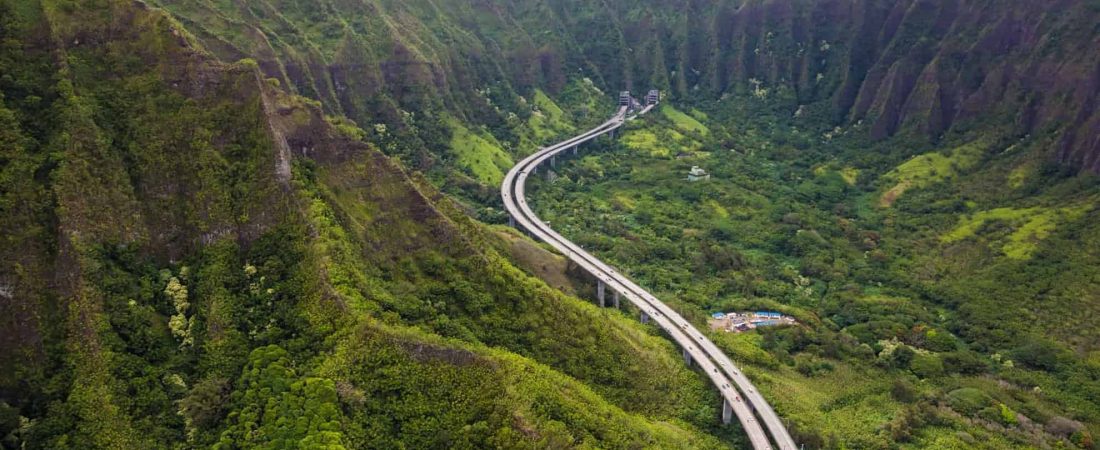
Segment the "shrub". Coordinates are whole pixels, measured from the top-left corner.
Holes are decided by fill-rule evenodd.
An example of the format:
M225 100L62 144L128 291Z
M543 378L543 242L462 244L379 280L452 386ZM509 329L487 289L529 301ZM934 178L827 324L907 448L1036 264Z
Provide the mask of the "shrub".
M957 351L946 353L940 355L946 373L975 374L985 372L988 368L987 363L981 359L977 353L970 351Z
M919 393L914 385L907 380L899 378L892 383L890 392L892 398L903 403L913 403L918 397Z
M1019 423L1017 415L1015 411L1010 408L1003 403L999 405L1000 413L999 417L1001 423L1007 426L1015 426Z
M1013 359L1035 369L1050 371L1056 370L1061 361L1065 359L1067 351L1060 345L1051 341L1036 339L1029 342L1013 350L1012 355Z
M1054 436L1068 437L1084 429L1084 425L1081 423L1062 416L1054 416L1046 423L1046 430Z
M913 358L910 364L910 368L913 373L922 378L934 378L943 375L944 371L944 364L938 356L929 354L916 354Z
M960 388L948 393L947 398L949 405L958 412L970 415L974 415L983 409L992 405L992 398L984 392L975 388Z

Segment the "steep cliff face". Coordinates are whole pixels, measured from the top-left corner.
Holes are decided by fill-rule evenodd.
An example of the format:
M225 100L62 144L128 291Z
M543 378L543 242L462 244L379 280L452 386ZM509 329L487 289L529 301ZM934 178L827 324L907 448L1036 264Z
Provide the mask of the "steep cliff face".
M697 56L678 60L680 67L717 67L712 73L682 70L681 95L690 92L682 87L700 85L721 92L744 85L752 78L768 85L791 88L798 103L828 100L837 119L844 122L868 121L872 137L881 138L909 130L935 138L950 130L980 128L1017 135L1051 133L1059 136L1058 148L1052 150L1052 158L1094 171L1100 170L1100 117L1095 107L1100 86L1100 8L1090 2L1074 1L1023 4L994 1L916 1L889 2L839 1L803 2L756 2L719 11L707 28L721 30L705 38L720 50L710 53L689 47L684 53Z
M58 316L91 314L80 308L96 304L82 301L88 291L83 277L89 249L104 243L142 248L151 257L161 261L176 260L219 238L249 242L281 220L287 211L286 199L275 173L275 155L263 125L256 75L249 69L229 68L195 54L166 16L151 14L140 6L109 2L102 5L103 23L83 18L94 11L75 13L54 6L26 5L21 14L6 16L5 78L0 83L4 93L5 132L12 137L4 151L3 275L11 328L2 335L20 340L10 348L23 348L26 354L42 354L45 349L40 331L59 332ZM32 367L42 358L28 358ZM254 114L234 114L230 111L250 111Z
M1100 45L1096 28L1100 9L1091 2L1079 0L1024 4L990 0L909 0L733 1L689 0L670 2L394 2L359 0L350 2L161 2L183 19L209 47L228 60L247 56L259 59L265 73L361 123L399 122L399 110L418 111L429 105L444 105L476 123L502 124L517 107L516 97L537 86L555 92L576 75L592 77L604 90L661 88L681 99L717 99L724 95L749 95L761 88L789 103L792 111L800 104L826 103L836 125L866 121L873 137L882 138L910 130L935 139L949 130L989 127L1008 134L1055 133L1059 141L1050 158L1100 172L1100 120L1095 107L1100 84Z
M1015 135L1054 133L1060 138L1050 157L1093 171L1100 170L1100 119L1095 107L1100 86L1100 8L1091 2L1070 0L1051 3L1027 3L981 0L875 2L858 0L826 0L811 2L781 0L737 2L705 1L663 2L643 5L609 2L607 11L592 17L570 16L569 11L585 11L584 2L561 2L558 7L564 27L590 37L576 40L588 62L600 68L607 81L640 90L652 85L670 90L681 98L712 98L764 88L790 103L792 111L799 105L826 101L837 125L866 121L872 136L879 139L910 130L935 138L950 130L982 127ZM613 39L590 34L609 29Z
M11 418L13 409L32 422L46 420L38 430L23 423L22 439L31 446L64 447L73 439L91 447L142 448L152 439L129 419L134 416L132 362L162 360L164 345L173 346L172 333L191 341L203 326L185 320L165 326L157 300L132 290L127 301L115 295L128 283L113 263L130 256L164 267L195 255L204 247L222 241L246 248L287 220L292 209L288 178L279 176L277 151L262 110L262 89L254 69L222 65L196 52L168 17L136 3L110 1L81 3L3 2L1 84L5 140L0 175L2 181L0 283L5 287L0 334L5 339L0 358L6 368L0 378L4 416ZM152 414L171 422L171 408ZM56 424L67 430L61 434L45 431ZM185 299L176 309L195 312ZM122 331L131 325L144 332Z
M290 92L320 100L327 113L347 116L371 132L373 124L386 124L409 141L420 145L441 146L448 140L442 114L445 110L467 122L502 128L510 111L522 110L511 82L521 82L526 87L553 85L560 87L564 82L544 83L542 76L532 76L529 64L510 65L508 56L495 41L480 38L463 26L484 12L481 6L461 3L354 1L350 2L246 1L221 2L164 0L156 2L176 15L204 47L225 61L254 58L266 76L279 80ZM439 155L438 151L405 156L408 162L426 170Z
M542 448L576 440L600 445L717 447L737 440L733 433L701 431L696 425L710 426L720 404L700 378L681 365L670 344L648 334L625 318L613 318L526 275L497 253L496 236L458 211L450 199L363 140L365 132L343 120L324 115L318 102L286 93L253 62L225 63L216 60L166 12L127 0L0 1L0 366L0 445L31 448L155 448L266 445L275 447L325 445L329 448L472 447Z

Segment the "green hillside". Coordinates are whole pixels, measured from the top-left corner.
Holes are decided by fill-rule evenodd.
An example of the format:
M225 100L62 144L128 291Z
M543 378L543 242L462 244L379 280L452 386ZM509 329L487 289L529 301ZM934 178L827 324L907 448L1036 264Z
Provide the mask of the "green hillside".
M4 304L0 421L3 448L486 448L542 448L566 446L617 448L724 447L738 442L737 428L717 426L719 399L702 378L681 363L677 349L630 319L611 316L526 274L497 252L505 244L417 174L410 174L361 138L367 134L344 119L325 117L317 102L280 91L281 84L264 78L253 60L227 64L212 60L168 14L130 2L45 2L31 4L2 2L2 109L3 256ZM476 145L493 145L494 139L454 120ZM495 174L509 166L508 155L493 147ZM477 163L482 154L462 156Z
M626 125L620 138L586 143L579 158L559 158L552 177L531 177L529 201L554 228L635 279L704 330L711 313L767 309L792 315L799 325L709 334L760 388L799 444L811 449L1095 448L1100 428L1100 209L1100 81L1100 8L1091 0L1058 2L794 0L590 1L483 0L0 0L0 449L381 448L749 448L738 425L722 426L720 394L657 326L639 324L635 311L596 308L594 280L546 246L507 226L498 185L514 163L544 146L608 119L621 90L662 92L662 106ZM689 183L693 165L711 177Z

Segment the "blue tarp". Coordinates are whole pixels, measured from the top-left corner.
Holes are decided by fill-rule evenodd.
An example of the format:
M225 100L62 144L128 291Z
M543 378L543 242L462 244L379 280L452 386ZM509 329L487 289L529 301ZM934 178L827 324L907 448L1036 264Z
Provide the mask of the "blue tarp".
M715 312L717 313L713 313L712 316L715 319L720 319L725 317L725 314L720 312Z

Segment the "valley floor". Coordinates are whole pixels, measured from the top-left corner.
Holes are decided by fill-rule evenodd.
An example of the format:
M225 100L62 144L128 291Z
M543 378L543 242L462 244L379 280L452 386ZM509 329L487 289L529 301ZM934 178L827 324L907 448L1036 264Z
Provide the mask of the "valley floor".
M1035 162L1019 158L987 160L991 144L979 141L912 159L891 170L871 167L843 147L860 143L809 138L805 148L775 148L776 133L792 133L782 139L797 145L809 132L772 124L770 132L733 110L679 112L667 105L660 115L633 127L614 148L594 151L557 169L556 177L531 188L537 212L565 235L620 268L701 326L715 312L738 310L775 310L794 317L799 325L761 328L742 333L713 332L710 337L740 363L808 446L860 448L1003 448L1039 445L1088 445L1100 422L1097 341L1085 318L1096 314L1085 267L1097 267L1096 254L1069 251L1078 235L1095 241L1097 184L1088 176L1053 181L1035 170L1024 176L1028 183L1055 183L1043 191L997 192L989 182L1007 172L1018 173ZM1033 310L1028 294L1017 289L1068 257L1080 268L1059 277L1072 285ZM692 183L687 177L700 168L710 176ZM977 287L998 282L997 298ZM1000 315L987 308L1016 303ZM1054 312L1072 303L1079 313ZM1069 434L1061 424L1080 421ZM921 164L941 164L940 169L922 169ZM1035 206L1002 208L1003 203ZM1035 351L1055 352L1045 359Z

